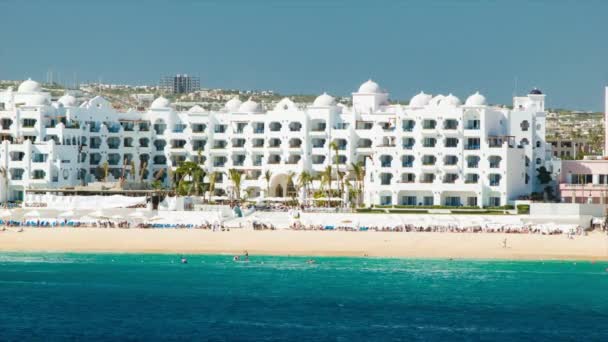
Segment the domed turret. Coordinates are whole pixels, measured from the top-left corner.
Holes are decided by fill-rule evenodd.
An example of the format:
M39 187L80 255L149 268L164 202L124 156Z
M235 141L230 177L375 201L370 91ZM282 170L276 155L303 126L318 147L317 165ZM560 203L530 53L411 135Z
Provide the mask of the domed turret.
M74 107L77 105L77 101L75 97L69 94L65 94L65 95L58 99L58 103L62 104L65 107Z
M437 106L442 102L445 97L445 96L442 95L440 94L434 97L429 101L429 105L432 105Z
M159 97L153 101L150 107L152 109L166 109L170 108L170 101L162 96Z
M237 112L242 104L238 96L234 96L233 98L226 102L224 108L229 112Z
M364 83L360 86L358 91L359 93L363 93L372 94L381 93L381 90L378 84L370 79Z
M43 95L39 94L35 94L37 95L28 96L26 103L29 106L40 106L47 105L49 104L48 99L48 98Z
M532 95L541 95L543 94L541 90L540 90L535 87L535 88L530 91L529 94Z
M461 104L461 102L459 98L455 96L450 93L447 97L444 98L441 102L442 105L454 106L454 107L462 105Z
M467 106L483 106L487 105L486 98L477 91L476 93L469 96L465 102L466 107Z
M330 96L325 91L324 93L320 95L315 99L313 103L313 107L330 107L335 105L335 101L334 97Z
M421 92L410 99L409 106L412 107L418 107L416 108L424 107L429 104L430 100L432 99L432 95L428 94L425 94L422 90Z
M29 79L25 81L20 84L18 88L18 92L21 93L34 93L41 92L42 89L40 84L39 83L28 78Z
M262 110L261 106L250 98L251 99L249 99L243 103L241 105L238 110L238 112L245 113L260 113Z

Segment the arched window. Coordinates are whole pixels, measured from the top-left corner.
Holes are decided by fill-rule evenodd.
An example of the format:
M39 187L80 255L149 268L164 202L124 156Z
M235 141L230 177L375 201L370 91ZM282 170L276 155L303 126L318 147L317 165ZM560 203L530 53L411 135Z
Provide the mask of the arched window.
M521 146L525 146L529 144L529 142L527 138L523 138L522 140L521 138L520 144Z
M529 122L526 120L525 120L521 122L520 126L522 131L528 131L528 130L530 126Z

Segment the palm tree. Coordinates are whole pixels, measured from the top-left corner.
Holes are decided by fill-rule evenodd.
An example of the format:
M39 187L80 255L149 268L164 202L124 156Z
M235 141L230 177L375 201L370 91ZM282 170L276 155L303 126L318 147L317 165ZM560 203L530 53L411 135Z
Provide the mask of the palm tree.
M107 161L104 161L103 166L102 164L103 170L103 181L106 182L107 180L108 175L109 171L109 165Z
M298 183L300 188L304 189L305 197L307 198L309 197L310 185L312 182L313 177L310 173L306 171L302 171L299 176L298 179Z
M7 198L6 203L8 200L8 172L6 168L5 167L1 167L0 170L0 177L2 177L2 181L4 182L4 187L6 195L7 193Z
M342 198L341 180L339 168L339 148L338 144L334 141L333 140L330 144L330 149L334 151L334 161L336 172L336 176L338 183L338 191L340 195Z
M131 159L130 166L130 171L132 180L135 181L136 172L135 171L135 162L132 160Z
M299 182L297 185L294 181L295 177L295 172L291 171L289 171L287 175L288 180L287 182L286 195L290 196L292 198L292 202L293 202L295 206L297 203L297 197L299 190Z
M269 197L270 191L270 181L272 176L272 172L270 170L266 170L264 174L264 177L266 181L267 187L266 197Z
M363 191L365 174L365 170L364 166L362 162L358 162L356 163L351 163L352 172L353 172L356 182L357 204L357 206L361 206Z
M195 174L200 173L201 169L197 163L190 161L185 161L176 169L175 173L178 179L178 186L182 195L190 195L192 190L196 187L195 182Z
M173 191L175 190L175 173L171 167L167 168L168 172L169 188L172 192Z
M199 196L201 195L201 191L204 187L204 185L203 181L206 175L206 171L203 168L199 167L193 172L193 183L194 191L198 197Z
M142 161L140 165L139 179L141 183L142 181L143 183L145 174L147 167L147 161Z
M214 191L215 191L215 187L218 174L218 172L216 171L209 173L209 190L208 188L209 194L209 201L211 201L211 197Z
M325 170L321 172L321 184L325 183L328 188L327 192L328 204L329 207L329 198L331 198L332 190L331 186L332 178L332 174L333 174L331 165L327 165Z
M228 170L229 176L233 184L234 188L235 196L237 201L240 201L241 184L243 175L241 171L233 168Z

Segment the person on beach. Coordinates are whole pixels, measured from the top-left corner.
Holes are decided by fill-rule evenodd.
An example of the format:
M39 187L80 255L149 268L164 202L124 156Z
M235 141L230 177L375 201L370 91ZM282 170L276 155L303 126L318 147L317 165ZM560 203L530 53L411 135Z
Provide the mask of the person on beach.
M502 243L503 247L503 248L507 248L507 239L505 238Z
M245 261L249 261L249 255L247 250L244 251Z

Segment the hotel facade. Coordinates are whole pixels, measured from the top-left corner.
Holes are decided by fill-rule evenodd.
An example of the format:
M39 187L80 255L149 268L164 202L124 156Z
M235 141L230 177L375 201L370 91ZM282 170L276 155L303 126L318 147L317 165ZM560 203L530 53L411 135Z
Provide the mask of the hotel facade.
M229 100L221 111L210 112L196 106L185 112L176 112L166 98L158 97L147 111L117 111L101 96L80 103L68 93L54 102L36 81L26 80L15 90L10 88L0 92L0 201L23 200L24 190L39 188L52 189L86 184L103 178L106 164L111 179L130 179L150 182L156 179L168 183L169 168L176 169L184 160L198 163L209 173L218 171L215 199L227 198L232 190L227 174L231 168L242 170L245 176L240 189L252 198L287 197L290 187L288 174L306 171L314 175L337 163L347 178L352 179L351 164L360 162L365 164L364 201L367 205L501 206L541 189L536 176L538 167L551 165L550 145L545 142L545 95L535 89L525 96L513 98L513 109L489 105L483 95L475 93L462 102L453 95L430 95L422 92L414 96L407 105L389 104L389 94L371 80L364 83L352 95L352 105L337 103L333 97L325 93L317 97L312 104L302 105L285 98L268 110L252 99L242 102L237 97ZM264 173L269 170L273 174L268 185ZM337 147L337 155L330 145L333 141ZM320 188L319 182L315 181L312 188Z

